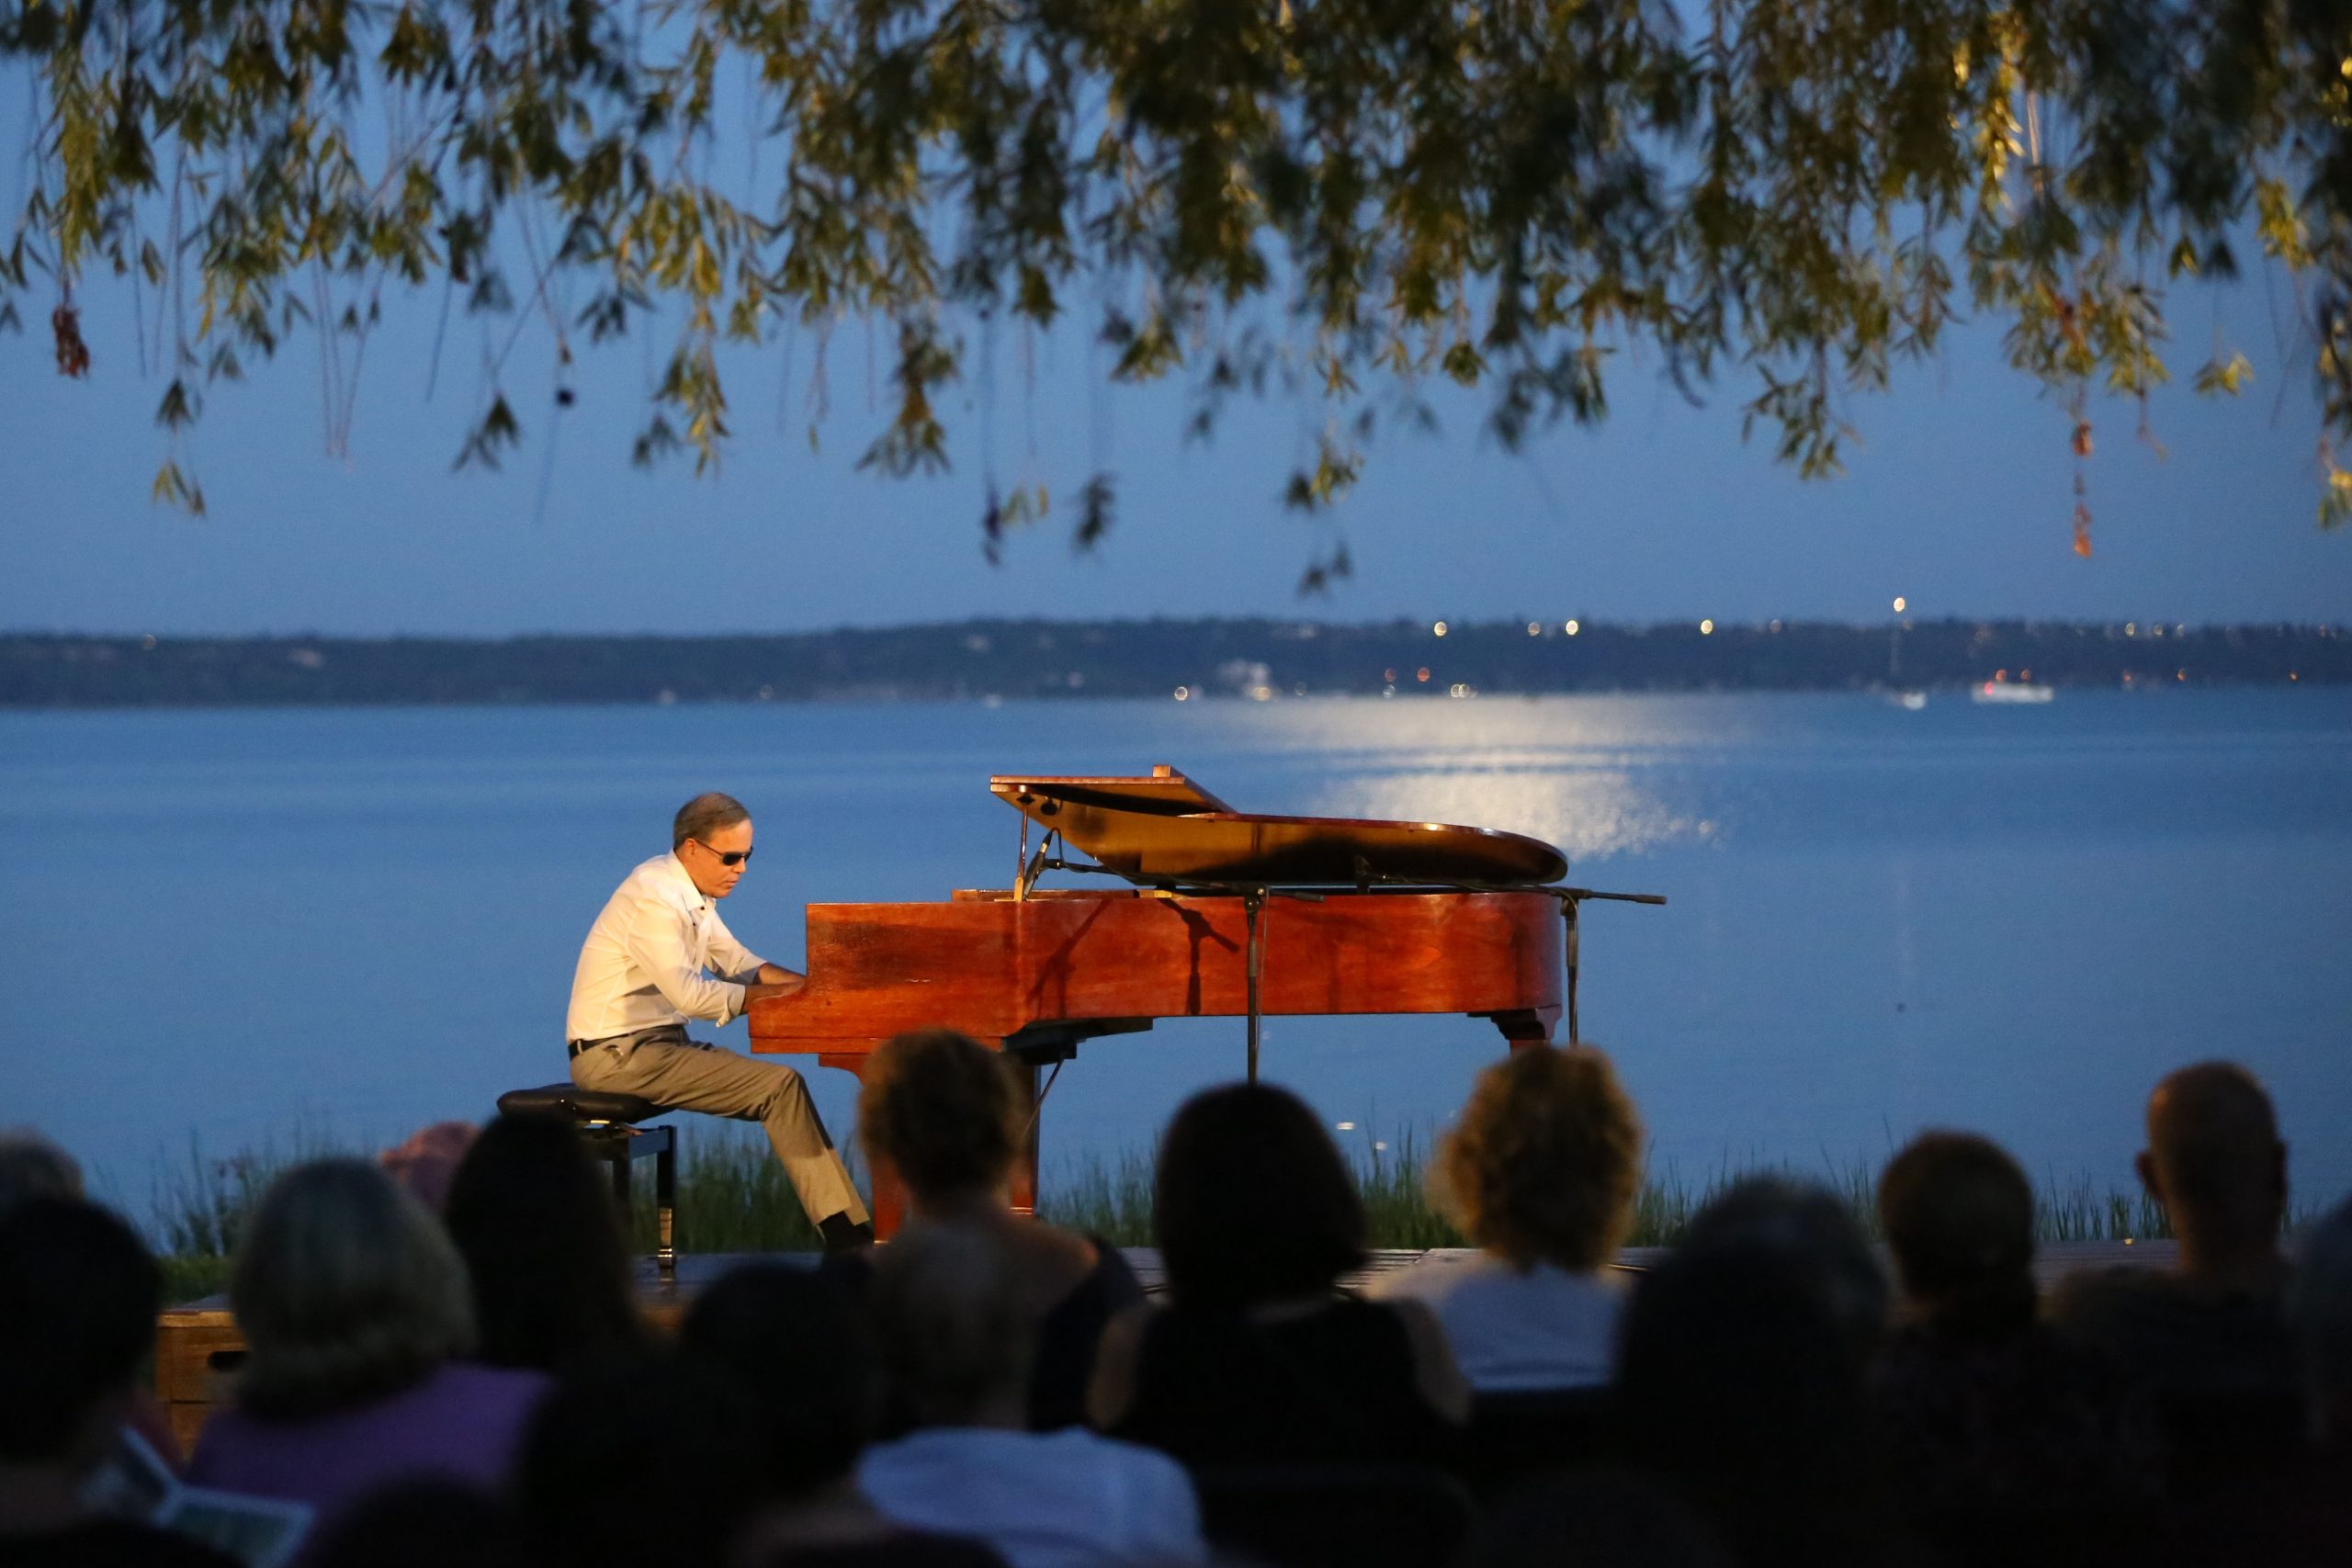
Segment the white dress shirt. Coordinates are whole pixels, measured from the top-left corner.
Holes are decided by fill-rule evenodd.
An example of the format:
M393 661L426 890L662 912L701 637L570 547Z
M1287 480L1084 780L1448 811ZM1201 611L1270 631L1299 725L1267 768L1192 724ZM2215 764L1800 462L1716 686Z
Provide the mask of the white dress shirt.
M1465 1258L1436 1254L1406 1269L1374 1277L1366 1293L1380 1299L1419 1299L1435 1311L1464 1378L1478 1393L1567 1389L1604 1385L1613 1381L1616 1330L1627 1296L1623 1275L1614 1270L1576 1274L1542 1262L1523 1271L1493 1255L1481 1252Z
M1185 1470L1162 1452L1072 1427L1046 1434L967 1427L932 1427L867 1449L857 1469L857 1485L880 1513L903 1526L972 1536L989 1545L1013 1568L1171 1568L1207 1562L1193 1488Z
M575 971L566 1023L567 1040L598 1040L696 1019L725 1024L744 1010L744 987L764 963L736 940L673 852L650 858L635 868L605 906L586 937Z

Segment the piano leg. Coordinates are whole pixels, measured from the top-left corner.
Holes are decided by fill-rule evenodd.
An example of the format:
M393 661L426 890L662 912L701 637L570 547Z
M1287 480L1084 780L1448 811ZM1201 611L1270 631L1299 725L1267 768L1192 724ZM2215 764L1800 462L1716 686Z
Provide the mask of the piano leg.
M894 1172L870 1150L864 1150L869 1182L868 1204L876 1239L888 1239L902 1224L906 1209L906 1191ZM820 1066L845 1070L859 1079L862 1093L868 1055L863 1052L819 1055Z
M1492 1021L1502 1034L1512 1051L1551 1043L1561 1010L1555 1007L1506 1010L1481 1015Z
M1036 1064L1016 1056L1008 1061L1017 1079L1021 1081L1029 1106L1024 1129L1012 1175L1010 1197L1011 1209L1021 1214L1034 1214L1036 1204L1043 1100L1040 1093L1045 1069Z

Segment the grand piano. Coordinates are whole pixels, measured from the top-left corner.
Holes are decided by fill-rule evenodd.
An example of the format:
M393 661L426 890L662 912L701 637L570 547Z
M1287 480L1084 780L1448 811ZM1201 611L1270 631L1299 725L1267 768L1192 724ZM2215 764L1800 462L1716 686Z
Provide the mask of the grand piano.
M1550 1040L1565 1013L1574 1041L1577 907L1589 897L1663 904L1659 897L1559 886L1567 862L1555 847L1519 834L1442 824L1253 815L1237 812L1171 766L1140 776L991 777L989 790L1022 814L1017 877L1007 890L956 890L946 902L808 905L804 988L752 1003L747 1015L753 1051L815 1055L821 1065L859 1074L878 1044L906 1029L957 1028L1020 1062L1035 1103L1085 1039L1148 1030L1158 1018L1239 1017L1248 1019L1248 1073L1257 1076L1259 1020L1274 1014L1461 1013L1490 1019L1512 1047ZM901 1204L895 1179L874 1172L876 1232L895 1229ZM1038 1117L1012 1199L1023 1210L1035 1205ZM1109 877L1116 886L1043 888L1047 872Z

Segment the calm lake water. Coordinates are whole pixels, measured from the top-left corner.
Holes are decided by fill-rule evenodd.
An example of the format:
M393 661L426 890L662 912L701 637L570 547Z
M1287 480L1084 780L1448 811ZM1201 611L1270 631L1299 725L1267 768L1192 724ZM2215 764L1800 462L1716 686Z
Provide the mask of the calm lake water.
M1850 1169L1929 1124L1978 1128L2007 1143L2039 1178L2127 1186L2144 1091L2168 1067L2213 1055L2250 1063L2281 1104L2299 1202L2331 1201L2352 1184L2352 692L2065 694L2046 708L1979 708L1947 694L1913 714L1863 695L1697 695L1204 703L0 715L0 1123L34 1122L73 1148L126 1203L144 1209L160 1168L296 1135L384 1143L431 1119L483 1116L500 1090L563 1077L562 1015L577 943L620 874L665 843L668 813L698 788L728 788L753 807L763 852L726 914L756 952L797 963L806 901L943 899L953 887L1006 886L1014 868L1019 818L986 793L991 772L1136 772L1169 761L1243 809L1446 820L1527 831L1564 846L1578 884L1668 895L1669 907L1589 906L1584 949L1584 1033L1611 1050L1645 1111L1657 1166L1694 1179L1758 1162ZM1266 1068L1363 1141L1440 1125L1500 1044L1487 1024L1460 1018L1272 1021ZM1240 1072L1242 1025L1210 1020L1089 1044L1063 1076L1046 1111L1046 1162L1142 1147L1186 1092ZM812 1071L828 1122L846 1129L853 1081Z

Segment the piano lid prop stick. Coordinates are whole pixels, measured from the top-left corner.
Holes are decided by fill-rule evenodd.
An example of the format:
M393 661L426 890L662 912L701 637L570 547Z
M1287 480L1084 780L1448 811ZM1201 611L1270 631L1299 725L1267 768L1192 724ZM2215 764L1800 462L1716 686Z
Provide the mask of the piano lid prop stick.
M1569 1045L1573 1047L1580 1043L1577 1011L1577 988L1580 939L1577 898L1566 897L1561 900L1565 927L1566 994Z

